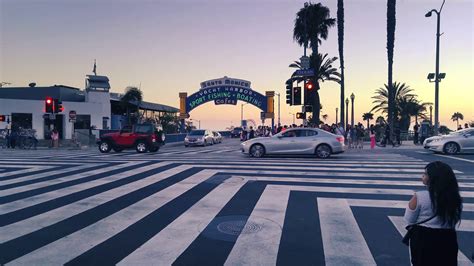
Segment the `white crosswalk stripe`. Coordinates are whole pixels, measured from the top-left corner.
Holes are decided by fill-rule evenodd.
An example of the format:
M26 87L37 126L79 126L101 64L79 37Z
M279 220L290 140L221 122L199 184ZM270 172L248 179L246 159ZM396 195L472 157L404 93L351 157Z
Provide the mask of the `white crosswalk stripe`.
M9 152L0 154L0 242L2 246L0 264L15 265L52 265L68 263L75 265L91 262L93 257L106 264L137 265L169 265L176 261L184 262L193 259L210 264L243 265L274 265L285 252L283 242L292 225L290 203L294 192L312 201L311 208L303 210L319 217L321 248L312 252L321 252L326 265L374 265L382 263L383 256L377 256L360 225L361 221L351 207L368 208L377 213L396 210L401 212L407 205L407 201L414 191L424 189L420 179L427 162L400 154L347 153L327 160L319 160L309 157L284 158L270 157L257 160L246 157L236 147L215 145L203 148L166 147L156 154L139 154L128 151L120 153L101 154L97 151L60 151ZM474 195L474 179L455 168L464 200L464 212L468 213L457 230L471 235L474 231ZM215 245L222 240L210 238L203 230L221 218L245 217L244 223L236 222L228 239L233 245ZM154 219L163 219L175 217L158 228L149 228L154 232L136 231L141 223L148 223ZM208 243L200 249L215 247L216 256L202 257L193 246L199 243ZM401 217L390 214L388 218L401 237L405 224ZM472 263L462 250L468 243L460 242L459 265ZM123 248L115 240L126 236L134 238ZM218 227L213 234L230 234ZM399 243L392 243L393 248L400 248Z

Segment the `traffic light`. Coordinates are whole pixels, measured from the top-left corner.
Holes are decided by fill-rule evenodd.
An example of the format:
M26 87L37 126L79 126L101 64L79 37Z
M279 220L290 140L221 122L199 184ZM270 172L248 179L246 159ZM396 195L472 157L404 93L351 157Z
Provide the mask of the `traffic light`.
M304 112L299 112L297 113L296 114L296 118L299 119L306 119L306 113Z
M313 90L314 89L314 85L312 81L310 80L311 81L307 81L307 83L305 85L305 89L309 91Z
M54 113L54 102L53 98L50 97L46 97L45 102L45 112L48 113Z
M62 105L62 101L57 99L55 99L54 102L54 112L57 113L63 112L64 109Z
M4 115L0 115L0 122L5 122L6 120L6 116Z
M293 94L292 79L290 79L286 81L286 103L290 105L293 105Z
M302 92L301 87L294 87L293 90L293 105L301 105L301 100Z

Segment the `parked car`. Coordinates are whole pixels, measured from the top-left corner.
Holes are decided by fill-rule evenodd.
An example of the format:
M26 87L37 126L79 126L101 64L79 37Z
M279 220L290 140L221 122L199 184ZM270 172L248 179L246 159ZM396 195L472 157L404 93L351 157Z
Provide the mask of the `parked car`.
M279 133L271 137L265 137L257 138L246 141L241 144L241 149L243 153L248 154L252 157L260 157L272 154L276 155L280 154L291 155L296 155L313 154L320 158L329 158L331 154L335 154L344 152L345 148L343 136L333 134L320 129L310 128L294 128Z
M449 154L453 154L465 152L474 152L474 128L469 128L449 133L451 134L441 136L437 136L425 139L423 146L428 149L435 152L439 152Z
M165 135L162 130L161 126L148 123L143 124L138 124L131 126L127 126L123 128L118 132L114 132L105 134L100 137L97 143L100 152L107 153L112 149L116 152L120 152L126 149L134 149L139 153L144 153L148 151L156 153L165 142Z
M222 143L223 136L222 138L222 136L219 132L213 131L214 143Z
M209 130L203 130L199 129L197 130L193 130L187 134L187 135L184 140L184 143L185 147L192 146L202 146L213 145L214 143L214 137L213 133Z
M231 138L240 138L242 130L243 130L242 127L236 127L232 129L231 134Z

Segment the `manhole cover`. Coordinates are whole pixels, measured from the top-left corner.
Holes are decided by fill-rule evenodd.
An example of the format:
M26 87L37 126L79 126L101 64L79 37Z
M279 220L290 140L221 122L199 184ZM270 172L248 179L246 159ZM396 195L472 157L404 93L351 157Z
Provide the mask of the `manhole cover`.
M225 216L217 217L209 223L200 224L198 230L201 232L202 236L213 239L234 242L242 234L258 234L260 239L272 238L276 234L281 234L282 226L271 220L261 217L253 217L251 221L249 221L249 216L237 215Z
M260 231L262 227L258 224L242 220L234 220L236 221L231 221L223 222L217 225L217 229L221 232L227 234L233 235L246 234L254 233Z

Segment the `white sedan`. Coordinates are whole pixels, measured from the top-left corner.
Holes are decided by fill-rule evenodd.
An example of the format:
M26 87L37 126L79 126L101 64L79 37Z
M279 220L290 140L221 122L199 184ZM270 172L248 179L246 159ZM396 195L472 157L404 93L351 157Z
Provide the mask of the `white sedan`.
M439 152L449 154L454 154L462 152L474 152L474 128L469 128L453 132L448 135L441 136L437 136L425 139L423 144L425 148L435 152Z
M345 149L344 140L343 136L336 135L323 130L312 128L292 128L271 137L265 137L257 138L246 141L241 144L241 149L244 154L248 154L253 157L260 157L271 154L276 155L284 154L287 155L315 155L320 158L328 158L332 154L342 153Z

